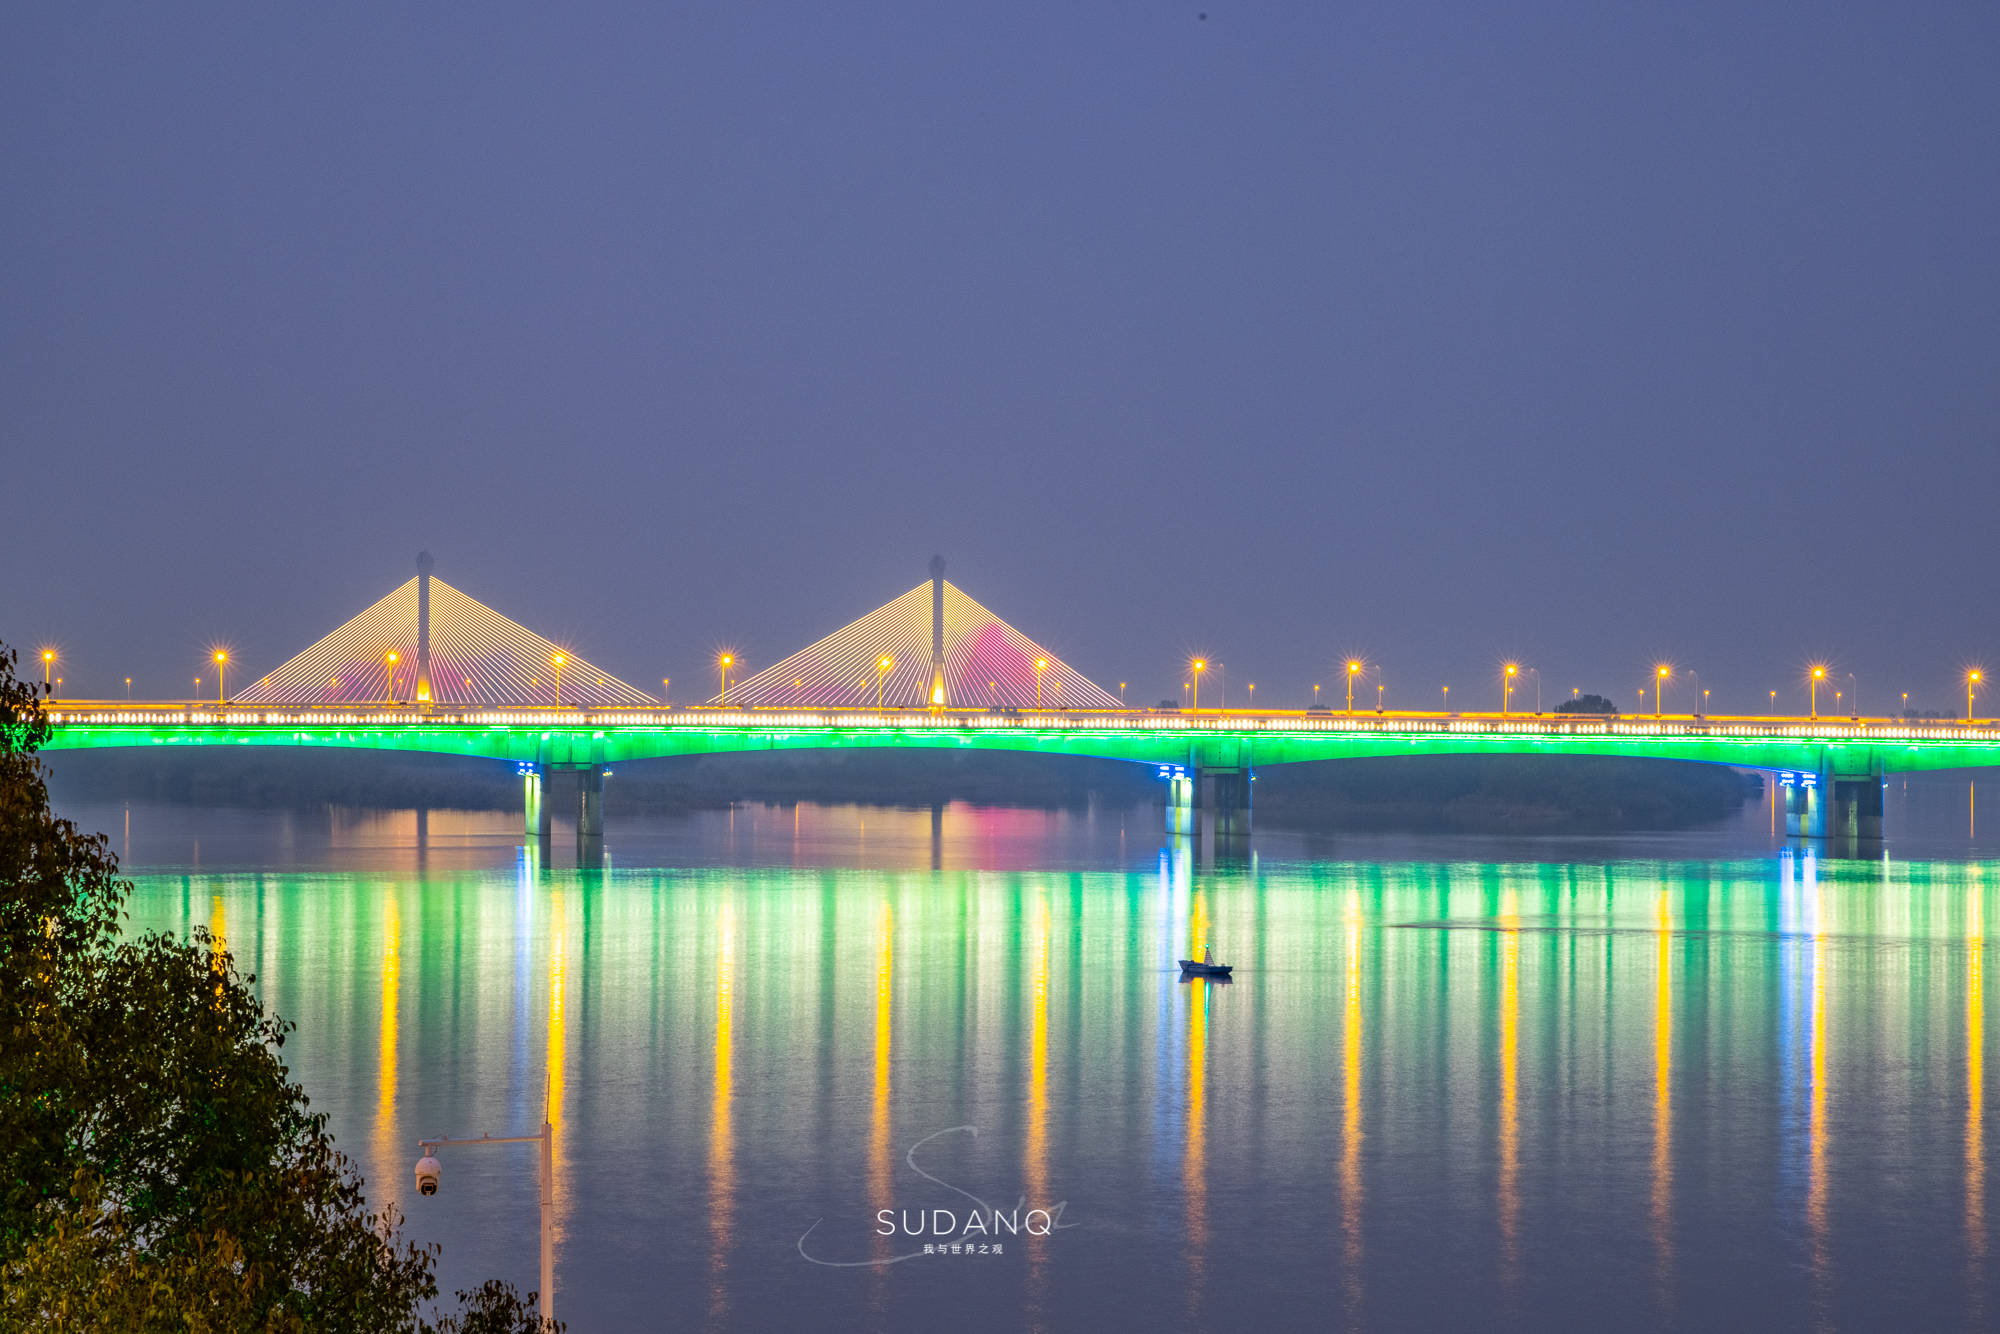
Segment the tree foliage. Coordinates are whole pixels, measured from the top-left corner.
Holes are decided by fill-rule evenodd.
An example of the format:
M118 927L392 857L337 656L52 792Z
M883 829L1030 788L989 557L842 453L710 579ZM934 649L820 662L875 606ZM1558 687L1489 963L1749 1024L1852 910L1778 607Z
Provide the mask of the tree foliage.
M50 732L40 689L17 678L14 653L0 645L0 1330L525 1332L538 1328L530 1302L498 1282L460 1295L463 1310L435 1325L422 1316L437 1294L433 1251L402 1240L393 1210L369 1211L360 1178L280 1059L289 1024L267 1013L227 952L199 928L190 942L155 932L131 937L120 931L128 891L106 841L53 814L37 752Z
M1596 694L1585 694L1562 702L1555 707L1554 712L1561 714L1605 715L1616 716L1619 712L1615 704L1607 698Z

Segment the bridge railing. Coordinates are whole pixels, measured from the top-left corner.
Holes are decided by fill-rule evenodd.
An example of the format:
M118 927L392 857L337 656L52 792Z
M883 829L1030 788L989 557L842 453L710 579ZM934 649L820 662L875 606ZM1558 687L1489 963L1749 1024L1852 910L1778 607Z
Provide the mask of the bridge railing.
M263 709L214 704L57 701L48 712L57 725L292 728L397 727L836 729L992 729L1271 733L1482 734L1572 736L1813 738L1827 740L2000 740L1994 721L1667 715L1660 717L1414 712L1327 713L1311 711L1004 710L785 708L567 708L524 706L422 711L409 706Z

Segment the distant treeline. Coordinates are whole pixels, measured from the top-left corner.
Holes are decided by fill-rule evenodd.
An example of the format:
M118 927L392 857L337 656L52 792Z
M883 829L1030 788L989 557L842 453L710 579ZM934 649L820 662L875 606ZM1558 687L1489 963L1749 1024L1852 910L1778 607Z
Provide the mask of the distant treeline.
M1415 756L1269 766L1256 771L1256 822L1277 826L1442 831L1586 832L1684 828L1724 818L1764 793L1760 777L1714 765L1601 757L1497 756ZM1152 767L1115 761L978 751L825 751L703 756L616 764L606 785L606 814L719 809L737 801L926 805L958 801L1043 808L1160 803L1164 794ZM522 782L509 764L452 756L364 751L232 748L206 751L148 749L60 752L47 757L57 801L139 800L216 806L340 806L490 810L519 808Z

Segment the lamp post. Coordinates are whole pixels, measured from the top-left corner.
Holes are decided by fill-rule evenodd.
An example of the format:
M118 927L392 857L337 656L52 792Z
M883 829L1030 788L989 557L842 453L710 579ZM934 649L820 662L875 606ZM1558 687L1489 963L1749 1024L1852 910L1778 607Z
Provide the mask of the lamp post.
M718 669L720 681L719 702L722 707L726 707L727 702L726 695L728 681L727 674L734 661L732 654L724 653L718 656Z
M1817 716L1816 693L1818 683L1825 678L1825 666L1816 665L1811 668L1809 679L1809 701L1810 717L1816 720Z
M1967 675L1967 721L1971 721L1973 717L1973 702L1977 686L1983 679L1982 672L1977 669L1971 669Z
M131 701L132 678L128 677L124 679L127 690L128 703Z
M1122 681L1119 684L1119 697L1121 711L1125 706L1125 694L1127 683Z
M1655 709L1656 719L1662 715L1661 703L1661 689L1663 685L1671 676L1671 670L1668 665L1662 664L1655 667Z
M525 1143L540 1145L538 1178L540 1211L540 1290L538 1294L538 1309L544 1329L552 1328L555 1317L553 1291L553 1131L546 1112L539 1133L534 1135L499 1137L489 1136L457 1138L439 1136L418 1141L424 1154L415 1165L416 1182L420 1195L431 1196L437 1192L441 1179L441 1167L433 1151L447 1145L470 1146Z
M1503 678L1503 717L1508 714L1513 684L1519 670L1517 664L1508 663L1504 665Z
M1346 665L1347 696L1346 711L1350 716L1353 711L1353 689L1356 676L1361 669L1362 664L1356 660L1349 660Z
M1038 657L1035 662L1036 678L1036 706L1038 710L1042 707L1042 676L1048 664L1046 658Z
M663 688L662 701L663 705L670 703L670 678L662 678L662 684Z
M214 652L213 657L218 666L218 705L224 704L226 700L226 667L228 659L227 651L219 649Z
M1254 711L1254 697L1255 683L1250 681L1247 686L1249 700L1247 708Z
M1444 711L1449 714L1449 703L1448 699L1450 686L1445 684L1442 688L1444 703Z
M1690 670L1690 674L1693 679L1695 688L1700 692L1705 703L1708 695L1708 691L1702 688L1701 678L1698 671ZM1704 702L1704 716L1706 710Z
M1320 689L1320 683L1314 683L1312 688L1313 692L1313 706L1316 710Z
M1542 712L1542 703L1538 668L1532 667L1528 669L1535 682L1536 696L1536 716L1540 716Z
M893 658L885 656L878 660L877 667L877 707L879 711L882 707L883 701L883 686L885 675L893 666Z
M52 665L57 655L53 649L44 648L41 653L44 676L45 693L48 693Z
M1770 698L1770 706L1772 714L1775 715L1776 712L1775 705L1777 691L1773 690L1769 692Z
M1192 663L1192 706L1191 711L1198 714L1199 710L1199 686L1200 676L1207 666L1205 659L1196 658Z
M395 665L398 660L398 656L393 650L386 653L385 658L388 674L387 697L387 703L394 705L394 681Z

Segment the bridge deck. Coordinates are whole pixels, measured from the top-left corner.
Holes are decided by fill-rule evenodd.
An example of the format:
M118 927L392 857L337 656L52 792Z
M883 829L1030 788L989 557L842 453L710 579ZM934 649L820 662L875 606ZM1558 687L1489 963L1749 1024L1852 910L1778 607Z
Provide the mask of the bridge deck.
M1008 750L1097 757L1153 764L1260 765L1369 756L1425 754L1568 754L1673 759L1777 770L1904 771L2000 766L2000 727L1990 720L1964 723L1871 718L1523 715L1415 713L1072 711L761 709L494 709L423 713L409 707L262 710L183 704L157 705L62 701L53 708L52 750L120 747L257 745L348 748L457 754L518 763L603 763L688 755L783 750L879 748Z

